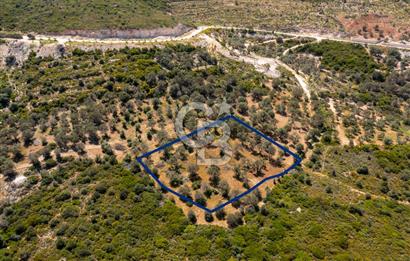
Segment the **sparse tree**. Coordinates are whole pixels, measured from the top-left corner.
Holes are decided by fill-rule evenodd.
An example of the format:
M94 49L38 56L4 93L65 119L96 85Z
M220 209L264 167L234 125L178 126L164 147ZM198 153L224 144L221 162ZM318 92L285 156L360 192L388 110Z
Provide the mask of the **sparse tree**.
M248 113L248 106L246 102L240 102L238 105L238 109L239 113L243 115L247 115Z
M227 217L227 221L228 225L230 228L234 228L238 226L243 224L242 214L239 212L234 212L236 213L228 214Z
M218 186L220 179L220 169L219 167L215 165L211 165L208 170L208 174L210 175L210 179L209 179L212 186Z
M244 177L243 174L243 173L240 166L239 165L235 165L234 170L234 174L235 172L234 178L240 181L242 181Z
M223 180L222 181L218 183L220 184L218 186L221 193L224 198L228 198L229 197L230 187L227 181Z
M17 61L15 56L14 55L10 55L6 57L5 62L6 66L11 67L15 65L16 65Z
M209 223L214 221L214 217L213 217L212 213L210 213L206 212L205 215L205 220Z
M171 171L167 173L167 175L170 181L170 185L173 187L178 187L182 184L182 180L181 175L176 172L172 171Z
M240 192L238 190L234 189L235 190L231 190L229 197L230 198L232 199L233 198L240 194ZM232 205L233 207L238 208L239 208L241 204L241 200L237 200L233 202Z
M41 164L39 160L37 155L33 153L34 154L30 154L29 157L30 160L33 166L36 170L40 170L41 168Z
M32 129L28 128L24 130L23 129L22 135L25 148L26 147L27 147L32 143L32 139L34 135L34 131Z
M16 173L14 168L14 164L10 159L3 157L0 156L0 173L1 173L5 176L7 180L10 180L14 179L17 173Z
M211 196L213 192L211 188L208 183L204 182L201 185L201 190L206 197L209 198L211 197L209 196Z
M189 223L196 224L197 220L196 215L192 210L191 208L188 212L188 220L191 222Z
M218 220L224 220L226 215L226 213L224 209L224 208L217 210L215 214Z
M196 181L200 179L200 178L197 172L199 171L198 166L194 164L191 164L188 166L189 178L191 181Z
M258 159L253 165L254 167L255 175L258 176L262 176L264 175L263 170L265 167L265 163L262 159Z
M204 206L206 206L207 202L206 198L202 192L198 191L195 194L194 198L195 202L196 202Z
M191 189L186 185L182 186L179 190L179 193L188 198L192 198L191 195Z

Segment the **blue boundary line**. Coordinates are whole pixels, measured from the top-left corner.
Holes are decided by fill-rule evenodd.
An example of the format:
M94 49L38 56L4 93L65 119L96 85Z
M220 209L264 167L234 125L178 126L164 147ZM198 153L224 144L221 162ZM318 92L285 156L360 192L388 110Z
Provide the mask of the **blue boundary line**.
M301 163L302 159L298 155L294 153L284 146L280 144L268 136L246 123L242 120L232 115L227 115L217 120L186 135L178 138L140 156L136 159L143 167L146 172L159 184L161 188L177 196L183 200L192 204L204 210L209 213L215 212L236 201L253 191L261 185L269 180L281 177L287 174ZM279 173L265 178L246 191L238 195L226 202L216 207L211 209L206 207L183 195L173 190L167 186L162 183L159 179L142 160L157 152L189 138L198 133L213 127L230 119L236 120L235 121L278 147L286 153L294 157L295 161L291 166Z

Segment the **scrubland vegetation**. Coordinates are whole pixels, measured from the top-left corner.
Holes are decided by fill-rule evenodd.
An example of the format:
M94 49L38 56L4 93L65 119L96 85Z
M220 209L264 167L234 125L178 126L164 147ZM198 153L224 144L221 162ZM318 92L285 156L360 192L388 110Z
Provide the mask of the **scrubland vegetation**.
M310 122L316 127L310 130L308 138L312 138L313 143L317 140L316 133L324 133L323 137L328 143L337 142L345 144L373 143L381 144L393 142L404 143L408 142L409 92L409 58L394 49L361 46L354 44L324 40L319 42L304 38L286 38L276 35L251 31L235 30L215 30L210 33L228 47L245 55L251 52L263 56L278 58L292 67L308 81L313 92L312 100L313 110L315 115ZM335 128L335 123L341 127ZM336 114L334 118L331 114Z
M392 145L383 149L373 145L367 145L351 148L347 148L343 150L336 148L323 152L321 151L318 152L323 161L324 171L334 178L342 181L366 192L378 195L387 196L393 199L410 202L409 184L410 176L409 168L410 162L410 147L408 143L401 145Z
M294 150L303 154L306 148L300 141L300 137L307 133L300 126L308 123L306 115L302 110L305 103L303 96L293 80L284 78L273 83L261 74L254 71L250 66L238 67L238 63L210 55L206 50L187 45L177 45L161 48L139 49L123 49L119 51L99 51L85 52L77 48L61 59L37 58L33 54L21 69L4 71L2 78L2 136L1 167L10 181L20 174L41 179L41 175L66 164L74 159L87 157L97 161L107 156L112 161L124 161L130 164L134 162L135 157L174 138L174 121L177 110L189 101L205 102L212 106L226 98L226 102L233 105L231 112L240 116L254 126L263 129L265 133L286 144ZM264 148L259 148L258 140L239 131L235 134L247 143L245 153L253 153L260 154ZM282 162L282 155L278 153L274 160L268 159L279 170L290 162ZM256 168L256 162L249 162L248 166L240 165L241 171ZM195 116L192 121L186 122L187 127L195 126ZM264 168L265 163L258 161L257 169ZM241 161L242 156L237 151L237 162ZM242 180L247 188L244 178L240 174L237 178ZM206 186L197 180L196 186ZM208 182L208 178L204 178L203 182ZM233 194L227 191L229 198Z
M397 35L402 39L408 39L410 34L408 30L409 24L408 9L406 1L391 2L384 0L378 0L370 3L351 0L345 1L316 1L288 0L284 1L266 0L256 2L249 0L210 0L202 1L156 0L136 0L104 1L98 0L73 2L61 1L48 2L43 0L28 1L19 1L3 0L0 12L0 30L31 32L62 32L68 30L130 29L152 28L172 26L181 23L188 25L228 25L252 28L260 28L272 30L287 30L296 31L302 29L308 30L347 33L365 37L372 36L382 38ZM371 14L377 18L363 16L364 13ZM352 21L356 21L357 25L351 28Z
M111 29L134 29L163 27L176 25L176 20L167 13L169 8L167 1L161 0L142 0L130 1L126 0L116 1L103 1L99 0L85 1L68 1L62 0L49 2L41 0L29 1L15 1L3 0L0 11L0 30L12 31L35 32L61 32L67 30L88 30Z
M407 58L396 50L367 47L301 38L289 38L249 31L216 31L212 32L224 46L241 54L252 52L279 59L305 78L312 94L309 100L292 72L279 66L280 77L271 79L255 71L252 66L226 59L201 47L183 44L144 48L125 48L105 51L61 50L61 59L39 58L33 53L21 67L15 68L13 62L0 72L0 170L9 185L17 177L26 176L21 197L15 202L2 201L0 209L0 255L4 260L79 259L130 259L269 260L273 258L289 260L358 260L368 258L406 260L410 248L409 145L409 71ZM303 165L284 178L275 180L221 211L210 214L183 202L160 189L135 161L136 157L175 138L174 123L178 110L190 101L204 102L217 111L217 104L224 100L233 107L229 111L297 153L304 159ZM173 147L147 160L155 174L176 190L209 207L227 200L275 170L287 167L291 158L231 124L234 155L229 167L210 166L206 169L193 164L193 153L186 146ZM187 131L195 129L200 114L194 112L185 119L184 126ZM211 146L207 151L214 155L222 153ZM218 137L220 129L216 128L209 131Z
M62 257L77 259L92 259L127 258L161 260L185 257L192 259L268 259L273 257L305 260L330 259L339 260L360 259L364 256L381 257L388 255L396 260L405 260L409 247L409 221L410 208L390 201L351 196L350 191L334 186L332 193L328 193L329 182L317 181L299 170L293 175L287 177L269 193L262 207L243 208L238 214L226 216L232 229L227 230L216 226L192 225L182 212L155 187L153 181L143 174L104 160L98 165L87 160L73 162L58 170L50 172L47 181L41 181L40 189L11 207L2 208L3 213L0 252L4 260L23 259L57 259Z
M227 121L231 134L227 143L229 148L225 150L213 144L207 145L204 149L204 158L209 159L217 159L226 155L230 151L232 155L224 165L204 165L198 164L198 155L197 151L188 146L181 144L174 145L166 148L157 155L150 156L147 161L161 182L179 193L209 209L214 208L254 186L265 178L277 174L290 167L296 160L290 155L286 155L282 149L246 129L235 121ZM234 208L239 208L241 204L248 205L262 200L262 195L259 187L255 193L256 197L252 195L244 198L240 201L233 203ZM216 139L223 131L217 127L206 130L206 135L213 135ZM188 118L186 126L196 126L188 121L200 119L197 115ZM191 138L196 139L197 135Z
M321 56L321 65L325 68L331 70L343 72L349 75L356 73L367 74L371 73L379 67L374 60L368 54L363 46L356 44L350 44L342 43L331 41L322 41L322 42L313 44L305 45L299 48L298 51L310 53L317 56Z
M404 1L398 1L392 2L384 0L379 0L371 2L367 2L351 0L343 1L318 1L288 0L284 1L266 0L259 1L245 0L227 0L185 1L173 0L171 3L173 14L186 22L190 22L194 24L207 24L228 25L252 28L257 28L273 30L293 30L297 31L301 29L310 30L317 32L322 31L342 32L349 31L341 22L341 17L345 18L358 19L365 13L388 17L391 21L389 25L397 31L407 32L409 25L408 4ZM380 25L380 31L384 25Z

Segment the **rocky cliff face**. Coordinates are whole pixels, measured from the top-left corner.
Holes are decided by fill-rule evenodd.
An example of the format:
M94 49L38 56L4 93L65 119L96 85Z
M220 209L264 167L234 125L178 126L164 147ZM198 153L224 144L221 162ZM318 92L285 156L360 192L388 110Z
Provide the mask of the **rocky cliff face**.
M43 43L37 40L31 41L27 39L18 39L12 40L8 39L7 43L0 44L0 67L11 66L18 66L23 64L31 52L35 52L37 56L44 57L52 57L57 58L64 54L65 48L64 43L60 44L57 42L53 43ZM86 38L101 39L144 39L160 37L178 37L188 32L193 28L180 24L174 27L168 27L152 29L141 29L119 30L110 30L112 29L94 31L88 30L71 30L58 34L53 35L57 37L62 37L67 36L67 38L75 36ZM115 44L111 46L105 46L105 48L115 48ZM119 44L122 48L125 44ZM86 45L84 49L88 49ZM80 45L79 48L83 48Z
M0 67L11 66L18 66L23 64L25 60L27 60L31 52L36 53L36 56L43 57L52 57L57 58L64 54L66 48L62 45L57 43L43 44L37 41L19 40L12 40L4 44L0 45Z
M193 28L180 24L176 25L178 26L172 27L167 27L151 29L138 29L118 30L110 29L93 31L91 30L71 30L65 31L59 34L54 35L60 35L77 36L91 38L105 39L109 38L132 39L149 38L153 38L161 36L170 36L172 37L179 36L191 30Z
M25 183L27 179L24 175L18 175L18 176L13 179L15 180L9 181L11 180L6 180L4 176L0 176L0 208L7 205L18 201L19 199L31 191L25 185ZM1 226L1 219L0 221L0 228Z

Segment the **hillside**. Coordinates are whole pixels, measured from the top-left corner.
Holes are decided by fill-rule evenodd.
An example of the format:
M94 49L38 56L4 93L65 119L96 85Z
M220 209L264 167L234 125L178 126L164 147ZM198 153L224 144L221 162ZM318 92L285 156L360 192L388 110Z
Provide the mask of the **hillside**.
M38 35L0 39L0 260L329 260L408 260L410 242L410 53L385 42L368 42L298 33L284 33L275 29L321 28L325 31L340 29L338 21L328 22L315 14L316 10L332 10L339 14L338 1L251 1L211 1L174 1L168 6L165 1L121 1L108 6L95 1L83 9L77 9L84 3L56 2L77 10L65 17L57 5L44 6L44 13L52 7L59 11L46 19L60 18L69 20L56 23L46 20L32 22L38 28L61 31L72 28L88 30L127 29L117 25L128 19L144 29L159 26L154 20L165 16L173 26L176 21L167 11L187 22L225 24L265 28L270 30L202 26L181 37L162 37L150 39L109 39ZM31 30L26 9L44 3L35 1L29 3L7 4L24 16L19 25ZM346 0L345 11L360 6L389 13L404 2L398 1L390 6L359 4ZM134 9L140 5L154 12L149 18L135 16ZM104 13L115 9L114 20L99 21L97 9ZM360 31L363 37L381 33L380 27ZM84 14L90 22L77 22ZM7 30L26 30L16 26Z
M52 32L63 32L67 30L90 30L113 29L135 29L165 27L171 27L177 24L175 19L168 14L168 6L166 1L160 0L130 0L108 1L99 0L83 1L67 1L63 0L51 1L40 0L30 1L22 1L2 0L0 12L0 28L5 31L41 32L39 33Z
M298 31L305 30L314 32L341 33L351 36L366 38L388 38L397 40L402 39L410 39L410 27L409 5L408 1L396 1L378 0L374 1L338 0L310 0L306 1L300 0L262 0L258 1L248 0L200 0L188 1L172 0L171 4L173 14L184 22L201 25L206 24L249 27L274 30Z
M255 2L251 0L157 0L131 0L109 1L96 0L84 1L47 1L43 0L27 1L20 0L16 1L2 0L0 14L0 31L16 31L46 33L60 33L72 30L98 30L111 29L116 30L157 28L164 27L172 27L179 23L186 25L220 25L288 31L308 31L318 33L332 33L364 39L388 39L397 41L410 39L410 28L409 3L403 0L395 1L380 0L369 2L350 0L341 1L291 0L280 1L276 0L264 0Z
M157 260L185 258L199 260L229 260L244 259L265 260L273 257L296 260L319 260L323 259L340 260L363 259L370 256L374 259L380 260L387 256L395 260L405 260L410 246L410 207L400 205L392 201L366 198L328 180L310 176L299 171L297 175L287 177L267 196L261 209L251 205L244 213L236 216L229 216L233 229L226 229L215 226L192 225L179 209L154 187L152 180L138 172L134 174L117 164L105 161L100 167L88 160L70 164L58 171L52 172L47 182L41 182L41 189L12 207L4 208L3 230L0 234L0 255L3 260L57 260L64 257L68 259L144 259ZM242 225L242 215L247 224Z
M208 36L221 41L219 49L212 45L207 48L188 44L175 44L159 46L146 45L142 48L123 48L101 51L98 46L88 52L78 48L79 44L70 44L56 57L37 57L33 52L20 67L10 64L1 71L0 84L1 97L0 166L7 189L0 210L0 254L4 260L77 258L92 259L177 259L183 257L194 259L269 259L273 257L306 260L328 259L337 260L361 259L371 256L377 259L388 255L397 260L404 260L409 248L409 218L410 209L408 165L408 93L402 86L408 86L407 63L392 50L375 50L350 44L325 41L318 43L306 38L285 38L272 34L217 29L208 31ZM272 181L233 204L212 215L161 190L134 159L138 156L175 138L174 125L178 109L191 101L205 101L213 106L224 99L232 105L231 112L299 154L305 162L285 178ZM287 166L286 156L231 126L236 156L231 162L236 173L211 166L208 170L190 166L192 151L176 148L147 161L159 178L168 182L173 189L209 206L230 198L262 176L278 170L251 161L258 158L279 168ZM245 54L248 47L261 55L276 53L286 63L315 79L315 85L309 83L311 98L301 89L295 76L285 67L270 68L281 72L274 80L257 71L249 64L234 61L221 55L222 50L233 46ZM188 116L184 126L188 128L198 119L199 113ZM382 91L368 86L385 86ZM264 150L278 157L270 159ZM360 97L367 93L367 102ZM392 103L379 103L384 99Z

